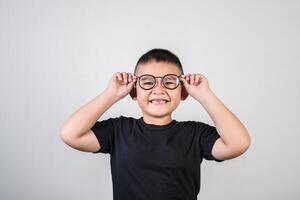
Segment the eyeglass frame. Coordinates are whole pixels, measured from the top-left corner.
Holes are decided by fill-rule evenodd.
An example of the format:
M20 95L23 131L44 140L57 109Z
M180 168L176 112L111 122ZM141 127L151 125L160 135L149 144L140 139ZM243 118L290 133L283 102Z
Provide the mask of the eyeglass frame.
M139 76L135 76L137 79L137 81L140 87L144 90L149 90L155 88L157 86L158 82L156 79L159 78L161 78L161 85L165 88L169 90L173 90L177 88L180 84L181 82L180 77L183 75L171 74L167 74L163 76L156 76L156 77L150 74L144 74L140 76L138 77ZM164 85L163 80L166 76L170 76L168 75L173 75L177 77L178 81L178 83L176 87L172 89L168 88ZM155 83L151 88L147 89L145 89L141 86L139 78L140 80L140 78L144 76L150 76L154 78L155 82Z

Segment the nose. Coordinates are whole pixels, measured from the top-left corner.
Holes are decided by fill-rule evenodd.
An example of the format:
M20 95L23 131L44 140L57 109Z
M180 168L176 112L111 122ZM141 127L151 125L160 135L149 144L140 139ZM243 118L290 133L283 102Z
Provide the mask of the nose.
M161 78L160 80L156 79L156 84L154 88L153 89L152 87L153 91L154 94L159 93L165 93L161 91L164 91L165 88L164 87L162 84Z
M161 94L164 95L166 94L164 91L159 89L160 90L154 90L153 89L152 94L159 95Z

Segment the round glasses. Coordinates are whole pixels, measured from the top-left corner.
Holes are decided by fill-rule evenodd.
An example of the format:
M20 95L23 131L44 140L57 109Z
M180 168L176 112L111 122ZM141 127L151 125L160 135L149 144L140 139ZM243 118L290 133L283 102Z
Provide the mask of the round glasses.
M149 90L155 87L157 84L156 78L162 78L161 81L161 85L166 88L171 90L175 89L179 86L180 82L180 75L172 74L167 74L162 77L160 76L155 77L155 76L149 74L145 74L137 78L140 86L140 87L145 90Z

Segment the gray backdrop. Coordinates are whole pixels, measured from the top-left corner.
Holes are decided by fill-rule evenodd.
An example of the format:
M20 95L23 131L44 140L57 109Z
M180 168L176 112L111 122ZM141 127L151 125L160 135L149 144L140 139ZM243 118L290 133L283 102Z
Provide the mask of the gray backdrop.
M94 154L77 151L64 144L58 135L62 123L75 111L105 89L112 74L118 71L132 72L137 59L148 50L156 47L167 48L179 56L184 67L185 73L202 73L207 77L211 88L229 109L236 114L248 129L252 139L251 148L240 157L220 163L204 160L201 170L201 189L197 199L222 200L263 200L267 199L278 200L286 199L295 200L300 198L299 130L299 87L300 5L299 1L143 1L66 1L18 1L0 0L0 45L1 131L0 200L71 199L112 199L112 184L110 171L109 154ZM178 120L197 120L212 124L212 120L199 103L190 97L174 112L173 117ZM103 119L121 115L140 117L141 113L137 104L128 96L112 107L103 115Z

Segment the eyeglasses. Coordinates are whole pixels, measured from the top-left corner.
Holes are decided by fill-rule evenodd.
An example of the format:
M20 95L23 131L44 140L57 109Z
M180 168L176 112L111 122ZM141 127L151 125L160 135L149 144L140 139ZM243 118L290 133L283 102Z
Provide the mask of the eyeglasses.
M156 78L162 78L161 81L161 85L166 88L172 90L176 89L179 86L180 82L180 75L172 74L167 74L161 77L162 76L158 76L156 77L152 75L148 74L144 74L143 76L137 77L140 87L145 90L149 90L155 87L157 84Z

